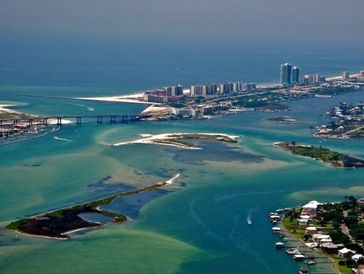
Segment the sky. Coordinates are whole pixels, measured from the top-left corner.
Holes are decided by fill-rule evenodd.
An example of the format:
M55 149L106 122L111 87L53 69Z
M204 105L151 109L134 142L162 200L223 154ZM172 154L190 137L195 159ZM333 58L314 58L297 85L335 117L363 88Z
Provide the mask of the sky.
M306 44L315 43L340 43L347 44L364 42L363 28L364 24L364 0L182 0L39 0L0 0L0 36L5 37L10 34L14 37L32 35L55 37L95 37L115 39L126 39L163 40L172 42L183 40L186 44L203 42L216 43L260 43L264 42L277 43L302 43Z

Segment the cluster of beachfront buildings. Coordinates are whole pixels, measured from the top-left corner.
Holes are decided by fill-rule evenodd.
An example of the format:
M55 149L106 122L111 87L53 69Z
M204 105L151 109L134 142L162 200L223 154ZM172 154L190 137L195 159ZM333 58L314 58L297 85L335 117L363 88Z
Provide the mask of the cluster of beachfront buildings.
M183 98L206 98L223 96L225 95L256 91L256 83L246 83L237 81L236 82L201 84L195 84L185 88L184 86L179 84L174 86L170 86L159 89L144 92L143 101L164 104L178 102ZM336 84L342 87L344 85L353 85L353 81L355 82L359 81L364 82L364 70L360 71L360 73L350 75L349 71L345 71L339 76L327 78L317 73L304 75L304 77L300 78L300 68L296 66L292 67L289 63L281 64L280 71L280 82L281 86L278 85L277 88L282 87L302 87L320 84L324 85L328 83L331 85L336 82Z
M184 96L189 97L207 97L220 96L232 93L236 93L254 91L256 90L256 84L252 83L234 82L227 82L229 83L215 84L216 83L208 84L199 84L193 85L185 89L182 85L170 86L159 89L144 92L143 100L147 102L161 103L165 104L169 102L176 102L181 100Z
M350 104L345 103L341 103L339 106L335 106L328 115L330 115L331 123L328 125L323 125L319 128L315 134L318 136L326 136L330 137L330 135L334 136L346 133L350 130L355 134L355 128L360 129L360 127L364 126L364 103Z

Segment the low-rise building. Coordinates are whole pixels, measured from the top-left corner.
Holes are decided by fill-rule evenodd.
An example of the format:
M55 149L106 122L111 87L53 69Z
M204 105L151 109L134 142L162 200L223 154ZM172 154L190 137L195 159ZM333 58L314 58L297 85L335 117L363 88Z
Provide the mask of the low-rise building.
M361 254L356 254L352 256L351 259L355 261L356 262L357 262L361 259L364 259L364 256Z
M323 244L320 246L323 251L329 254L337 254L337 253L339 249L338 245L331 243L325 243L327 244Z
M306 227L305 232L307 234L313 235L314 234L318 234L319 230L315 227Z
M356 252L350 249L343 247L345 248L343 248L339 250L338 251L338 255L345 258L349 258L356 253Z

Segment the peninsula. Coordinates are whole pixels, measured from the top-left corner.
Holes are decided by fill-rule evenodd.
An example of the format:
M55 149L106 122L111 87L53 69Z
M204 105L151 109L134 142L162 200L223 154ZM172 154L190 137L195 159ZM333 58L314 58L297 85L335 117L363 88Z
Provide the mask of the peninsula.
M86 228L100 227L104 225L98 222L87 221L81 218L79 214L91 213L100 215L106 217L111 218L114 223L125 223L127 220L127 216L103 210L101 207L110 203L115 199L136 194L155 190L167 185L172 184L174 180L178 178L180 174L178 174L167 181L163 181L156 184L144 187L143 188L127 192L118 193L101 199L88 202L70 207L63 208L58 210L49 212L36 216L30 218L22 219L12 222L5 227L8 229L25 234L30 235L54 239L70 239L69 233Z
M237 82L197 84L189 86L177 85L164 87L156 89L143 91L133 95L105 97L74 98L80 100L89 100L113 102L121 102L147 104L152 104L139 115L143 120L195 119L207 119L214 115L229 114L247 111L263 111L267 112L278 111L285 111L290 108L284 102L312 97L321 98L329 98L333 95L361 90L364 85L364 70L357 74L350 75L348 72L344 72L342 76L330 77L326 77L316 74L305 75L302 80L299 76L299 68L295 67L296 71L296 78L291 80L291 71L281 76L280 83L268 85L261 85L253 83ZM289 69L290 65L285 67Z
M331 150L320 146L313 146L309 145L297 144L295 142L287 143L279 142L274 144L279 147L289 151L296 155L307 157L320 161L327 163L334 167L364 168L364 160L356 158L337 152Z
M329 116L330 120L328 123L319 127L314 134L314 136L322 138L334 138L338 139L357 138L364 138L364 103L361 102L353 104L342 102L341 104L332 108L330 112L325 114Z

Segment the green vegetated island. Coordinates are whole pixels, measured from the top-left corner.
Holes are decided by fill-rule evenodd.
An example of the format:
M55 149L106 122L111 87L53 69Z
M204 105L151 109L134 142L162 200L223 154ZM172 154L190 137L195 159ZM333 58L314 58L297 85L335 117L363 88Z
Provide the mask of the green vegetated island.
M352 157L345 154L333 151L329 149L318 146L305 145L301 144L297 144L294 142L288 143L280 142L274 144L279 147L289 151L296 155L304 156L327 163L334 167L364 168L364 160Z
M114 223L125 223L128 218L124 215L102 210L100 207L111 203L114 199L139 193L150 191L160 188L170 183L166 182L160 182L156 184L132 191L119 193L97 200L49 212L34 217L22 219L12 222L6 226L7 229L30 235L58 239L67 239L71 238L68 234L76 230L99 227L103 226L103 224L96 222L86 221L79 216L80 214L93 213L112 218Z

